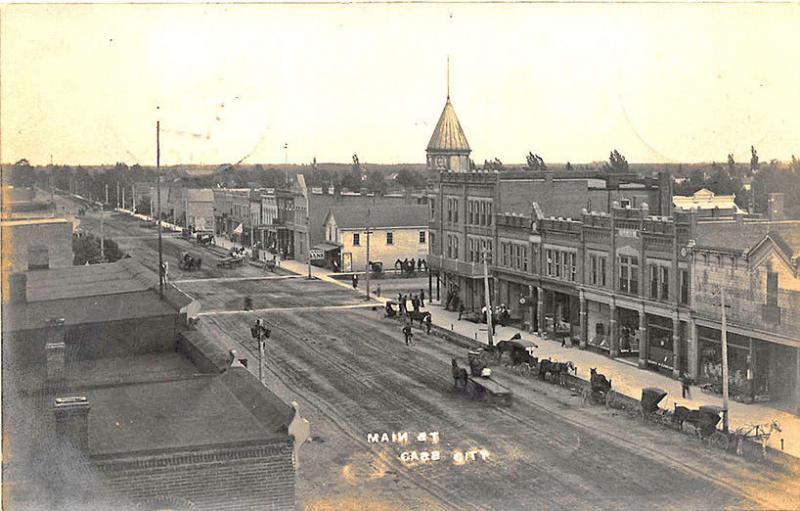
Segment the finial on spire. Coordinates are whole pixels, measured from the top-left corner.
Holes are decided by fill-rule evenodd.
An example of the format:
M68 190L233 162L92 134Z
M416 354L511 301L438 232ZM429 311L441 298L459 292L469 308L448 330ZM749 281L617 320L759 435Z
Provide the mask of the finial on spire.
M450 58L448 54L447 59L447 98L449 101L450 97Z

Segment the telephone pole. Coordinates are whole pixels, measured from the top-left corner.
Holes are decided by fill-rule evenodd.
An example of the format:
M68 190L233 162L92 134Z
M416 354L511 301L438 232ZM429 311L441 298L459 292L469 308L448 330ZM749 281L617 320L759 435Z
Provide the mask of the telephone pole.
M164 269L163 264L162 241L161 208L160 171L160 121L157 121L156 128L156 140L157 144L156 153L156 168L157 204L158 243L159 275L159 295L163 300L164 282Z
M487 250L485 247L482 252L484 276L485 297L486 309L487 338L489 347L494 346L493 340L492 323L492 309L490 299L487 258Z
M723 431L728 433L729 423L729 406L728 401L729 397L728 366L727 325L725 295L724 286L720 285L721 297L721 343L722 351L723 407Z
M106 182L105 187L105 204L107 204L109 203L108 190L108 185Z
M370 275L371 271L370 256L371 222L370 215L370 209L368 209L367 214L367 229L366 233L367 237L366 244L366 260L367 258L366 267L366 300L368 301L370 298Z
M105 262L104 247L104 204L101 204L100 227L100 248L101 262Z

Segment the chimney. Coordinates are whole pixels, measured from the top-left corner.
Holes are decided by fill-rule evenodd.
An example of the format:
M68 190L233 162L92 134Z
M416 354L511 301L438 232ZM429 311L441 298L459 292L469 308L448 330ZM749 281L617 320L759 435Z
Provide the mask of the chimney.
M768 200L768 219L772 221L779 221L785 219L784 212L784 193L770 193Z
M82 396L73 396L69 397L56 398L54 406L55 420L55 428L57 437L73 444L76 448L85 453L88 453L88 416L91 408L88 399Z
M15 274L8 275L7 279L4 279L3 286L3 303L27 303L27 275L24 273L17 273ZM7 289L4 287L8 286Z

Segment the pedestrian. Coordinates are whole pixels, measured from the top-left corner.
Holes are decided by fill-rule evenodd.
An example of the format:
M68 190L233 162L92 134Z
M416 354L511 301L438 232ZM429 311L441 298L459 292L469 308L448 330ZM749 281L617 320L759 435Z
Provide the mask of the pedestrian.
M561 342L561 346L562 348L566 347L566 337L562 337Z
M377 287L376 293L379 298L381 295L381 288L379 284Z
M164 261L162 265L163 282L167 284L168 278L168 261Z
M244 301L244 309L247 310L252 310L253 308L253 302L251 297L249 296L245 296Z
M420 307L423 308L425 307L424 303L425 297L424 289L421 289L420 292Z
M419 302L420 304L418 297L415 295L413 295L411 301L414 312L419 312L420 307Z
M358 276L357 274L353 274L352 279L352 285L354 289L357 289L358 285Z
M412 330L410 324L407 323L403 329L403 331L405 338L405 342L407 346L409 346L413 335Z
M493 336L496 335L496 324L497 324L493 319L491 322L492 334Z
M691 383L691 379L687 373L683 372L680 377L682 392L682 398L687 399L685 398L691 399L691 391L690 387Z
M465 309L463 303L459 305L459 309L458 320L462 320L462 316L465 311Z
M429 336L430 335L431 329L432 320L430 314L428 314L425 318L426 328L426 332Z

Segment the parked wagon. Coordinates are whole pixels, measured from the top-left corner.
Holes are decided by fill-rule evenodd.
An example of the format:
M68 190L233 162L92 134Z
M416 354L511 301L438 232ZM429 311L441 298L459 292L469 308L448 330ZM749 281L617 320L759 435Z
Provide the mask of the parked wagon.
M452 375L454 379L454 385L457 389L460 383L463 390L473 399L484 400L491 403L496 403L508 406L511 406L512 394L511 390L495 381L489 376L469 375L466 369L459 367L455 358L452 358Z
M196 235L196 239L199 245L209 245L213 243L214 242L214 238L213 234L209 233L197 233Z
M237 255L230 255L221 259L217 262L217 266L224 268L231 268L235 266L241 266L244 261L244 257Z
M668 393L662 389L653 387L642 388L641 408L644 415L652 414L658 410L658 405Z

